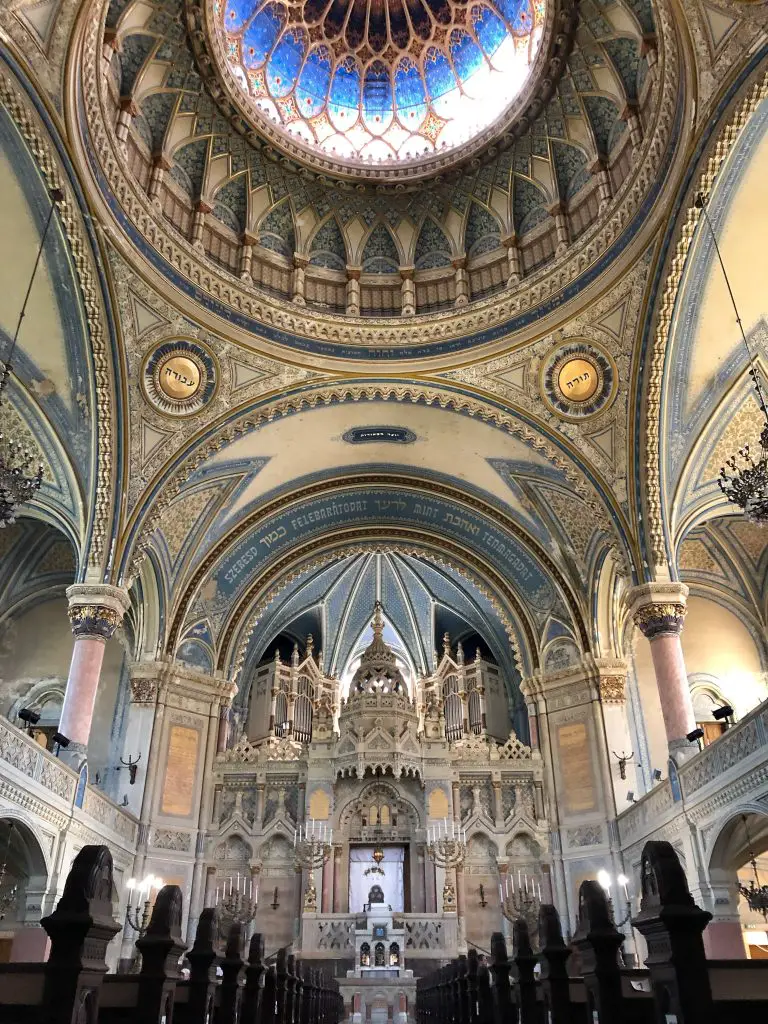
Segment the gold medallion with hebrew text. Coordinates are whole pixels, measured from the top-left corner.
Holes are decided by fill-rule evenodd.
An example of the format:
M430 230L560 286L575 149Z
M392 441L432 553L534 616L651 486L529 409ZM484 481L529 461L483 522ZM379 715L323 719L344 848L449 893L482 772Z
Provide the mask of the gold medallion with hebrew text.
M562 395L572 402L585 402L592 398L599 386L600 374L598 369L592 361L579 357L568 359L559 369L557 381L557 385Z
M197 341L178 338L161 343L146 358L142 377L145 395L150 403L159 411L172 416L183 416L192 414L202 408L211 398L215 389L217 376L217 366L212 354L208 349Z
M617 372L615 364L610 354L590 340L584 339L571 341L550 351L542 366L540 382L542 396L554 412L567 419L581 419L595 414L610 404L616 392Z

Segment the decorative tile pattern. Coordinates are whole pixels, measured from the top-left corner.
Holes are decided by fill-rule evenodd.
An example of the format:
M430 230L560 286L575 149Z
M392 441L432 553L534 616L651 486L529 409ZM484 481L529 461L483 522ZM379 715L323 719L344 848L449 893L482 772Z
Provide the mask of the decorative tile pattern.
M314 236L310 248L310 263L314 265L342 271L347 267L347 255L344 240L335 218L331 217L318 230Z
M485 207L473 202L470 207L465 233L465 250L468 257L472 258L501 247L501 234L499 222Z

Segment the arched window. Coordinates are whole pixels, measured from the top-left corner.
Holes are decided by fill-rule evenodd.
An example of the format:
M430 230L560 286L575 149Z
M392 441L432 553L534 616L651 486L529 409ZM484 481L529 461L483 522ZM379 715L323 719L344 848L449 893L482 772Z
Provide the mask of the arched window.
M476 689L473 688L469 695L469 722L470 730L475 734L480 734L482 730L482 714L480 696Z
M378 824L378 806L375 804L371 804L369 809L368 822L369 825L374 825Z
M288 717L288 705L286 695L280 691L275 698L275 713L274 732L276 736L281 737L288 734L290 725Z
M379 813L379 821L381 825L386 826L390 825L390 809L388 804L384 804L380 806Z
M360 963L362 967L366 967L370 966L370 948L369 943L365 942L361 944L360 951Z
M384 943L380 942L376 944L374 954L374 965L377 967L382 967L386 966L385 961L385 948Z
M400 966L400 952L398 943L392 942L389 949L389 962L390 966Z
M455 693L450 693L445 699L444 704L445 724L446 738L450 741L454 741L461 738L463 731L463 726L462 703L460 697Z
M309 743L312 737L313 706L309 697L301 693L296 699L294 706L294 724L293 733L295 738L300 742Z

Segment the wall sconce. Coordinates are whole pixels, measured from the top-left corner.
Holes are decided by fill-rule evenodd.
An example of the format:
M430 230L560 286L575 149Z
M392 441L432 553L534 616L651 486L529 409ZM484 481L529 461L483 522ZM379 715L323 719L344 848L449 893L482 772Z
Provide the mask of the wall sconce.
M271 904L271 908L276 911L279 907L279 888L276 886L273 893L273 901Z
M129 784L131 785L135 784L137 771L137 766L142 754L140 752L134 761L130 754L127 761L120 757L120 764L127 767L129 772ZM121 770L118 765L115 770Z
M613 756L617 758L620 778L622 780L626 780L626 774L627 764L631 762L634 756L634 752L633 751L628 754L624 753L620 754L613 752Z
M485 908L487 906L487 902L485 898L484 885L481 883L479 886L479 898L480 896L479 905L481 908Z

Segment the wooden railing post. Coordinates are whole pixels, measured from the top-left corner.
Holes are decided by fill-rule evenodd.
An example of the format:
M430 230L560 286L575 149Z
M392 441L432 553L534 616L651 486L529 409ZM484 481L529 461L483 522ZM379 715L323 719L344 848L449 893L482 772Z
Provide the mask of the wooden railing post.
M673 847L667 841L648 841L643 849L641 873L642 896L640 912L631 923L646 939L648 950L646 965L649 969L657 1019L662 1024L674 1017L678 1024L709 1024L716 1020L703 941L703 932L713 915L694 904L683 869Z
M245 983L241 1013L242 1024L261 1024L263 1000L267 970L263 961L264 951L264 937L259 933L255 933L250 940L248 956L248 964L245 971Z
M548 1024L571 1024L572 1014L570 995L570 982L567 970L567 962L571 954L563 939L561 924L556 908L551 905L541 905L539 915L539 935L540 947L539 960L541 967L540 981L545 1013L548 1018Z
M198 921L193 948L186 954L190 965L190 974L187 986L189 995L184 1017L186 1024L208 1024L213 1018L213 1010L217 985L215 942L218 936L218 917L216 909L208 907L203 910Z
M455 962L453 966L454 976L454 989L456 1000L456 1007L458 1024L470 1024L470 1011L468 997L467 974L467 955L461 954Z
M51 940L50 955L45 967L41 1013L40 1019L47 1024L74 1024L82 1020L95 1020L98 1012L99 992L107 968L105 956L108 943L121 928L112 915L113 866L111 853L106 846L86 845L77 853L67 877L62 896L52 914L40 921Z
M492 990L495 1024L508 1024L516 1019L516 1010L513 1004L510 980L510 963L507 956L506 944L502 933L494 932L491 938L491 963L489 967L492 978Z
M588 880L581 883L579 894L579 913L578 926L573 942L580 955L585 986L587 991L588 1017L593 1017L596 1013L600 1024L624 1024L622 1017L622 998L620 969L618 963L618 952L625 938L615 927L605 892L596 881Z
M524 919L516 919L513 924L513 963L512 974L518 990L518 1003L520 1011L520 1024L537 1024L537 998L534 971L537 959L533 952L530 940L528 925Z
M136 947L142 957L142 965L139 977L135 1020L137 1024L161 1024L172 1019L175 987L179 977L179 961L186 948L181 938L182 896L180 888L175 885L166 885L157 894L148 927L144 935L137 940Z
M244 940L243 925L239 922L233 922L229 929L225 950L225 956L218 961L222 972L219 1003L216 1015L216 1024L238 1024L241 1007L243 983L243 972L244 962L242 958Z
M275 968L276 976L275 984L276 988L276 1024L290 1024L290 1019L287 1012L289 1005L289 1000L287 970L287 952L285 948L280 948L277 953Z
M287 961L287 967L290 998L290 1007L288 1024L299 1024L300 1015L301 993L301 985L296 965L296 959L294 954L289 954Z
M274 965L270 965L264 976L264 987L262 997L262 1010L260 1024L276 1024L277 1020L277 982L276 969Z

